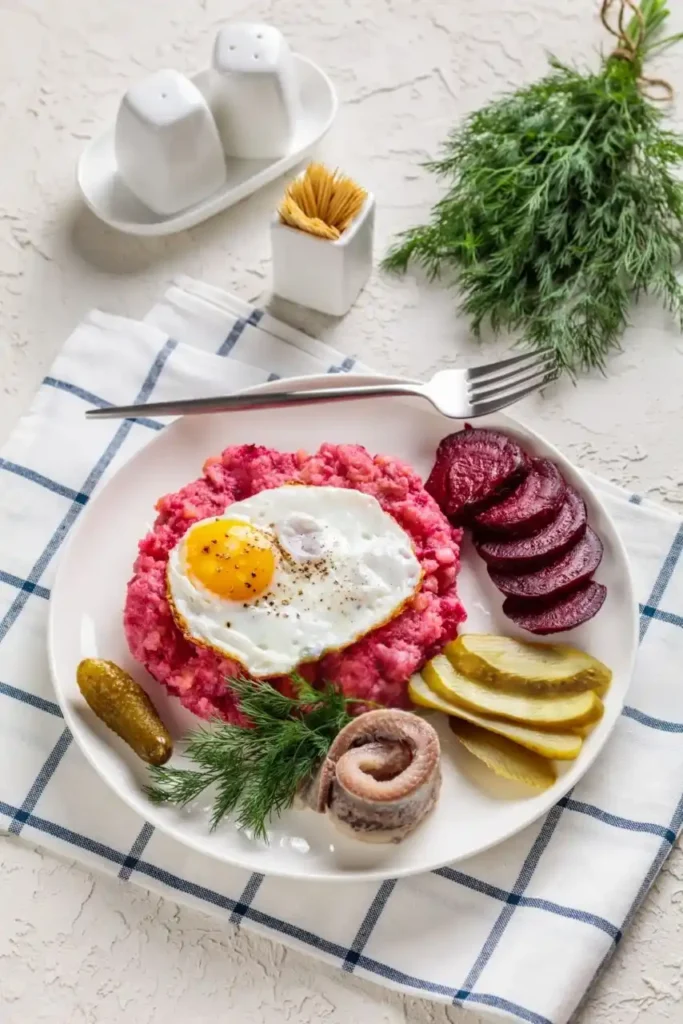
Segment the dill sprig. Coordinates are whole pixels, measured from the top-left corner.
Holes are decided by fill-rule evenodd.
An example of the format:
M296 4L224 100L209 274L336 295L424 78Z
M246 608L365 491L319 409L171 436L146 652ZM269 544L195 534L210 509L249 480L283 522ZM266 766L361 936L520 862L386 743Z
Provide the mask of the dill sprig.
M267 683L231 678L227 684L235 695L240 709L251 724L247 728L216 721L191 733L186 742L185 755L197 765L196 769L150 767L151 785L146 791L152 802L186 805L196 799L210 786L215 786L211 818L212 830L226 814L234 815L236 825L266 840L268 822L292 804L297 792L314 774L338 732L353 718L348 708L358 700L347 698L329 683L318 691L298 675L291 677L296 696L286 696Z
M642 0L628 26L621 22L617 51L605 58L599 73L585 73L551 59L551 72L539 82L503 97L469 116L449 137L441 158L426 165L449 183L449 190L433 210L429 223L403 233L384 260L384 268L402 273L413 259L432 277L454 270L466 312L477 335L486 321L493 328L521 332L520 343L553 350L559 370L604 368L606 357L627 326L631 301L644 293L656 294L680 321L683 317L683 290L674 273L683 245L683 185L674 172L683 158L683 136L664 128L662 111L648 98L651 89L671 90L667 83L642 77L646 58L683 39L683 34L661 38L659 33L669 14L666 0ZM602 5L605 24L610 3ZM636 5L622 3L622 13Z

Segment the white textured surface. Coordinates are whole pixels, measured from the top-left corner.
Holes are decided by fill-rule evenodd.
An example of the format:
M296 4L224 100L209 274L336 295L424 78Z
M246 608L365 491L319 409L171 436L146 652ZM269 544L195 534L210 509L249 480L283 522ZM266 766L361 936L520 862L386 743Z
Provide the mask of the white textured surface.
M546 48L563 57L590 58L601 37L593 0L420 0L253 0L249 4L235 0L11 0L0 7L0 441L8 433L67 333L91 306L138 316L145 312L176 272L187 272L257 301L268 288L268 217L282 190L277 183L211 222L169 240L141 241L114 234L81 208L74 190L74 166L83 143L115 110L118 97L132 80L165 65L189 72L208 63L215 31L229 19L274 21L286 33L294 48L316 60L333 76L343 103L338 123L322 149L323 157L355 174L377 197L377 252L393 231L421 219L439 191L420 167L457 117L497 92L542 73ZM368 1021L372 1024L441 1024L463 1019L461 1011L395 996L199 914L149 896L130 885L97 877L17 841L0 840L0 1020L5 1024L61 1020L70 1024L205 1024L227 1020L250 1024ZM683 459L681 455L683 340L660 309L641 308L606 381L598 377L527 402L521 414L581 464L683 510ZM476 359L448 291L410 281L387 281L376 275L342 324L288 309L281 312L378 368L425 375L450 359ZM678 1017L683 996L683 856L675 850L647 903L582 1012L582 1023L648 1024ZM683 80L682 50L661 65L675 84ZM683 29L680 11L672 27Z

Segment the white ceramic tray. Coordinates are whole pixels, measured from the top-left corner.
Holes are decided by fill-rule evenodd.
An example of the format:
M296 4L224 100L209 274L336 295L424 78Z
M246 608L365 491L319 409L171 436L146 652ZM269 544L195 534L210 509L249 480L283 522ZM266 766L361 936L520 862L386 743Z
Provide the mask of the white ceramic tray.
M315 63L300 55L294 55L295 66L299 80L301 103L301 117L290 152L286 156L273 160L227 160L228 180L224 187L201 202L170 216L157 215L134 196L118 175L114 149L114 125L110 126L87 145L80 158L77 171L78 184L86 204L100 220L125 233L146 236L164 236L192 227L235 204L295 166L329 130L337 113L338 99L330 79ZM208 70L193 76L192 81L208 98Z

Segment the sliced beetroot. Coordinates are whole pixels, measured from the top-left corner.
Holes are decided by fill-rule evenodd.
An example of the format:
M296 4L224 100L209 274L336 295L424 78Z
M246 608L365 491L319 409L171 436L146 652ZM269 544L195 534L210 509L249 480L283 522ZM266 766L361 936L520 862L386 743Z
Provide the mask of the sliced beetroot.
M489 575L496 586L505 596L529 599L544 599L553 598L577 589L591 578L601 562L603 553L603 544L591 528L587 527L583 536L563 555L546 566L528 573L511 574L489 569Z
M457 433L446 436L442 439L437 448L434 465L424 487L435 500L445 514L449 498L448 477L451 460L451 450L454 439L460 437Z
M576 590L558 597L551 601L530 601L512 597L507 598L502 606L504 614L522 628L537 635L546 635L571 630L583 624L595 616L601 608L607 595L606 587L592 580Z
M587 515L584 501L574 489L567 487L565 498L554 519L533 536L508 540L475 540L477 550L486 563L492 568L511 573L520 572L528 572L546 565L563 555L585 533L587 522Z
M457 523L461 523L504 493L526 475L530 465L528 457L518 444L502 432L468 427L443 439L438 446L435 464L425 486L439 504L442 510Z
M525 537L536 533L554 518L563 502L566 492L566 484L555 464L546 459L536 458L531 460L530 471L514 491L474 517L474 527L483 532L511 537Z

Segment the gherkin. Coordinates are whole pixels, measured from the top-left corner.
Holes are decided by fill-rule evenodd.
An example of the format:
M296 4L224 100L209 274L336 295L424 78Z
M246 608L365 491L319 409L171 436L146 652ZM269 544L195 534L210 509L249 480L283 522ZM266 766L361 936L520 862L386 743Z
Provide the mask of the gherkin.
M128 744L141 759L153 765L163 765L172 755L172 739L147 694L133 678L113 662L99 659L85 659L79 663L77 671L77 683L84 698L98 718Z

